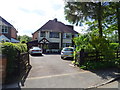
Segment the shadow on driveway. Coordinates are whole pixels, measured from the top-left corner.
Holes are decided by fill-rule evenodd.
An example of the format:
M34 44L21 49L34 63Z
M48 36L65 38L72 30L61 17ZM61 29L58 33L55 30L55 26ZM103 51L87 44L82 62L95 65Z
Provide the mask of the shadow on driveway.
M103 79L114 78L119 76L117 75L119 70L118 68L105 68L107 69L95 70L89 70L93 73L94 73L99 76Z

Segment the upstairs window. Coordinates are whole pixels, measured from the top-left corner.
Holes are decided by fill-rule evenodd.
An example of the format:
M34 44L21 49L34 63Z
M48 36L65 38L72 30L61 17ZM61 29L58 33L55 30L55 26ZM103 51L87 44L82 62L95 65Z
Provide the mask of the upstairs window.
M68 39L72 38L72 34L70 33L63 33L63 37L64 39Z
M2 33L8 33L8 27L6 26L2 26Z
M50 32L50 36L48 37L53 38L59 38L59 32Z
M41 31L40 37L46 37L46 35L45 31Z

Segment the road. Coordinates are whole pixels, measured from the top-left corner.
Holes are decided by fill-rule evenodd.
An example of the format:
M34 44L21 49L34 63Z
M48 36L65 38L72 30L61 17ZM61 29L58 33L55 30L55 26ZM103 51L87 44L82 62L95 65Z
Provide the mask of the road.
M71 60L62 60L60 57L60 55L53 54L51 55L35 56L30 56L30 62L32 66L32 68L25 83L25 86L20 88L86 88L99 83L105 82L108 79L102 79L101 76L100 76L95 73L93 73L89 71L81 70L80 68L74 67L71 64Z

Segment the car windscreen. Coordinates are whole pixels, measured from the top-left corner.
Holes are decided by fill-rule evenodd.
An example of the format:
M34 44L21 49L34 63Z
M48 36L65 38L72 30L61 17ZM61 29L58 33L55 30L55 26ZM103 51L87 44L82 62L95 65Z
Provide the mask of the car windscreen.
M64 51L73 51L73 49L71 48L65 48Z

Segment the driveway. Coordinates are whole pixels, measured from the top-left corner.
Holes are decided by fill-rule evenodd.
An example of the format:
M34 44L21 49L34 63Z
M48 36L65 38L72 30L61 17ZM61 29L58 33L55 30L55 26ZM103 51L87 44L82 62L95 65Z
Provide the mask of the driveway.
M30 62L32 66L32 68L25 83L25 86L20 88L83 88L92 87L90 86L95 85L106 81L111 78L111 77L108 75L112 73L111 72L109 73L106 71L102 73L102 74L98 72L98 73L82 70L77 67L73 67L71 64L71 60L62 60L60 57L60 55L53 54L51 55L35 56L30 56Z
M62 60L60 57L60 55L53 54L51 55L36 56L30 56L30 62L32 66L31 72L30 73L28 77L29 78L37 77L48 76L55 75L66 74L71 73L84 72L78 68L74 68L70 66L71 62L71 60Z

